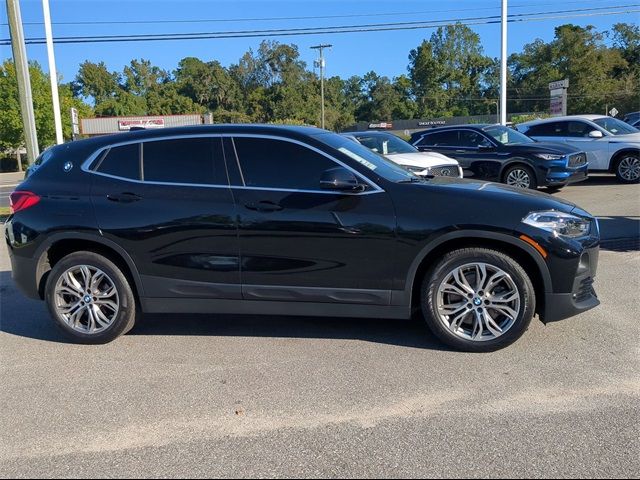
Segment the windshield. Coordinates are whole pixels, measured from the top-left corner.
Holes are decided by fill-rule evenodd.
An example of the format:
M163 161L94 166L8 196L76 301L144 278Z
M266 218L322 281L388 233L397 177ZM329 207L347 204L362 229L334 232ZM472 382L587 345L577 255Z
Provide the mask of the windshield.
M373 135L361 134L354 135L361 144L377 153L385 155L412 153L418 152L418 150L414 147L393 134L377 134Z
M614 135L618 135L631 134L640 132L639 130L624 122L612 117L604 117L593 120L593 122L610 133Z
M332 133L323 133L314 136L316 139L338 150L351 158L386 180L394 182L413 181L420 181L420 177L417 176L382 156L370 150L364 146L348 138Z
M493 125L488 127L483 128L483 131L489 135L498 142L503 145L512 145L529 143L533 143L534 140L519 132L511 128L499 125Z

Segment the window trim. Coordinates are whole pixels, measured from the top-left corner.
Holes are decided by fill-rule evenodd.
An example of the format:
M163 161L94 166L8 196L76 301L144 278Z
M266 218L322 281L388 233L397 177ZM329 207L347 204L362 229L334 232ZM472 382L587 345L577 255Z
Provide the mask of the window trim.
M81 170L87 173L134 183L156 185L218 188L277 191L303 193L315 193L339 195L365 195L386 192L380 186L367 177L343 162L317 148L295 139L276 135L243 133L227 133L223 134L196 134L160 136L147 139L126 140L103 146L91 154L81 165ZM91 168L102 153L115 147L133 144L141 144L145 142L193 138L231 138L233 143L233 137L241 137L264 138L286 141L300 145L324 156L340 166L344 167L373 188L364 192L343 192L320 190L293 189L270 187L250 187L245 185L243 180L243 185L231 185L228 180L226 185L216 184L202 184L171 182L148 181L143 179L138 180L102 173L95 170L101 162ZM234 145L234 155L237 162L239 161ZM225 164L229 160L225 151Z
M494 148L498 148L500 146L494 140L494 139L484 133L484 132L470 128L461 127L459 128L453 128L441 131L428 132L422 135L420 139L413 145L417 147L417 145L425 136L429 135L433 135L439 133L450 132L454 132L458 133L462 131L469 131L477 134L486 139ZM430 148L447 149L458 150L462 149L471 150L479 150L479 147L457 146L433 145L426 145L422 148ZM458 137L459 140L459 134Z

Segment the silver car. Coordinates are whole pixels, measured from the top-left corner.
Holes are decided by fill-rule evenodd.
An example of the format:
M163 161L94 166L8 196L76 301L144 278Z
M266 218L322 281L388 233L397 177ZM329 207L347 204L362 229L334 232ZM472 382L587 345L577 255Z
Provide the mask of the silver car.
M518 125L517 129L535 140L549 142L562 142L573 146L587 153L589 167L589 171L602 171L615 173L620 183L640 183L640 130L622 121L612 117L600 115L575 115L564 117L557 117L523 123Z

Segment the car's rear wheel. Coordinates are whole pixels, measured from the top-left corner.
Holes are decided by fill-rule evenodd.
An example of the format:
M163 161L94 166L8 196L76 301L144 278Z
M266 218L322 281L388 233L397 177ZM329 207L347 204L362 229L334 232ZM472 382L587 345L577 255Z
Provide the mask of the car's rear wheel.
M627 184L640 183L640 156L637 154L630 153L624 155L617 161L615 170L616 176L619 182Z
M93 252L84 251L71 254L57 262L47 279L45 294L45 299L50 312L56 323L65 333L79 343L96 344L107 343L129 331L135 323L136 309L135 300L131 286L122 271L110 260Z
M503 182L512 186L525 189L537 189L537 181L534 173L532 169L524 165L516 165L508 168L503 175Z
M474 352L487 352L506 347L516 341L527 330L535 311L535 293L531 280L521 266L512 258L500 252L482 248L467 248L453 251L445 255L425 277L421 291L421 306L428 327L443 342L459 350Z

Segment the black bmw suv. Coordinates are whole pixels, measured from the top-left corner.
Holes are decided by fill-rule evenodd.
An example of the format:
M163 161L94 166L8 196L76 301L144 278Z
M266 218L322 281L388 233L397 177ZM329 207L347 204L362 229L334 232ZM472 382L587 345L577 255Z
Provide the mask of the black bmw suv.
M543 186L553 190L558 190L568 184L586 180L588 165L586 153L565 144L537 142L514 129L498 125L459 125L435 128L414 133L410 142L421 151L431 151L442 153L455 159L459 162L464 171L464 177L500 182L517 187L534 189Z
M599 305L592 286L598 258L599 232L595 218L572 204L548 196L493 183L452 178L422 179L349 139L320 129L253 125L223 125L134 132L67 143L45 151L27 178L10 197L13 211L4 226L15 281L29 297L44 299L55 322L79 343L107 343L131 329L139 312L225 313L406 318L419 311L434 334L452 347L472 351L490 351L506 346L522 335L536 312L544 322L562 319Z

